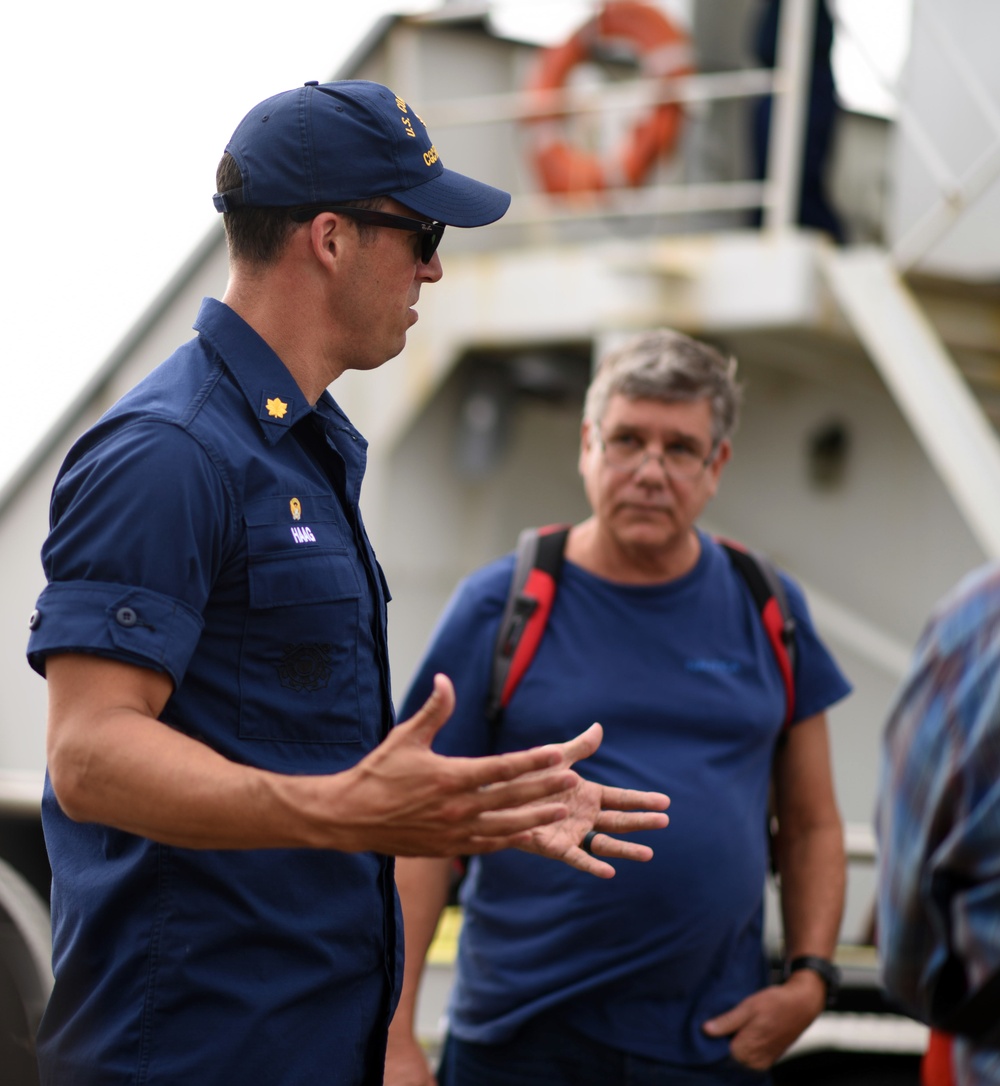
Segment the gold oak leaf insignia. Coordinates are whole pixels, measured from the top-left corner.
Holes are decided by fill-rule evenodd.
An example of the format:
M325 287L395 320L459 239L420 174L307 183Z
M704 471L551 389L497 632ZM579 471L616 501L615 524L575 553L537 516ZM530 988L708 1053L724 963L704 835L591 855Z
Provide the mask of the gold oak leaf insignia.
M266 403L267 412L271 417L280 418L284 417L288 409L288 405L280 399L276 397L267 400Z

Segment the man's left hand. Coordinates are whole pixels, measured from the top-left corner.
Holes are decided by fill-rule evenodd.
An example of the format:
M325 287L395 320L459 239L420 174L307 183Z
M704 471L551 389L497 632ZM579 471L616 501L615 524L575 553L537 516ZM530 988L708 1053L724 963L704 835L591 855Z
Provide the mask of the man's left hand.
M654 851L648 846L618 839L608 835L663 828L670 821L664 812L669 805L669 799L664 793L640 791L601 785L578 776L572 788L553 797L568 808L568 815L557 822L534 828L518 848L561 861L586 873L605 878L614 877L614 867L598 857L644 861L651 859ZM596 724L576 738L560 745L566 768L589 755L599 742L602 732ZM589 852L579 847L590 830L598 831L591 841Z
M769 987L754 993L727 1012L705 1023L703 1029L709 1036L718 1037L730 1036L730 1051L733 1058L747 1067L762 1071L770 1067L801 1034L824 1009L826 998L825 984L816 974L803 970L793 974L785 983Z

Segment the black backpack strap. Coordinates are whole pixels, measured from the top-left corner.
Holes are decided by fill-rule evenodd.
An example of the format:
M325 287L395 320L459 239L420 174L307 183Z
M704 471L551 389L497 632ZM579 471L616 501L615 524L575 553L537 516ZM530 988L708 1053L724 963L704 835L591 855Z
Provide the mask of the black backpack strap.
M548 621L562 568L564 550L569 531L569 525L554 525L542 529L528 528L521 532L517 544L515 568L494 647L491 680L486 713L491 732L491 745L494 749L503 710L534 657Z
M730 540L718 539L719 543L726 552L735 569L740 573L750 590L779 667L786 695L786 709L783 728L789 727L794 717L795 705L796 625L788 603L786 592L775 568L767 559Z

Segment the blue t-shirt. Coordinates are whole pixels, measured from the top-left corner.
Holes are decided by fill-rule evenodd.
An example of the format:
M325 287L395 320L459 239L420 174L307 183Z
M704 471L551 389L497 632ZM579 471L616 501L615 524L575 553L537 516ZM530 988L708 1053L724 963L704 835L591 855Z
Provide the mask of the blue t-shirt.
M656 857L647 864L620 862L614 880L600 880L534 855L509 850L473 860L463 891L464 919L449 1025L456 1035L471 1042L499 1043L537 1013L555 1011L592 1037L650 1058L686 1065L713 1062L728 1055L728 1041L703 1036L701 1025L767 982L762 940L762 895L768 860L766 813L773 751L785 713L785 693L772 649L746 584L718 545L702 534L700 559L687 575L667 583L642 587L608 582L567 561L538 652L505 710L498 750L510 750L569 739L597 720L606 734L599 751L577 767L585 776L605 784L665 792L672 798L668 829L630 836L652 845ZM494 641L514 567L510 555L474 574L460 586L443 616L401 712L407 717L427 695L435 671L449 673L456 686L457 712L441 732L435 749L448 754L487 754L491 744L484 713ZM785 578L790 605L798 622L795 720L815 716L851 688L814 632L800 589Z
M33 617L28 659L40 671L52 652L92 653L168 673L176 686L161 719L234 761L283 773L324 774L347 770L380 742L392 724L385 633L387 592L357 509L367 445L326 393L313 409L269 346L226 305L206 299L195 327L200 333L121 400L71 450L55 484L43 561L48 580ZM392 859L374 854L303 850L216 851L174 848L97 824L78 824L64 816L47 782L42 819L52 866L54 991L39 1032L38 1051L44 1084L180 1083L355 1084L376 1080L399 973Z

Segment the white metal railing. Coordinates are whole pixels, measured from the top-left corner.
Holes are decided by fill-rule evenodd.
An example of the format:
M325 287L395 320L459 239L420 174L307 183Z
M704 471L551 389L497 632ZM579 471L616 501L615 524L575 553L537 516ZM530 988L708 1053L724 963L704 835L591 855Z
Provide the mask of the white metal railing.
M645 107L674 102L690 105L773 95L766 180L751 179L721 182L694 182L603 190L588 202L585 195L569 201L534 193L520 196L503 221L507 224L580 218L762 209L765 229L778 230L793 226L797 219L815 12L813 0L786 0L781 9L775 68L686 75L667 79L644 78L595 88L571 87L544 92L511 92L421 104L434 129L498 123L520 123L537 116L607 114L626 107Z
M427 108L435 127L523 121L539 116L597 114L674 102L691 105L769 95L773 98L766 178L721 182L688 182L604 190L588 203L586 199L565 200L534 192L521 197L504 220L509 223L580 218L762 209L764 228L779 231L796 223L802 170L815 14L815 0L787 0L782 5L778 31L776 67L656 79L647 78L597 87L573 87L541 93L512 92L458 101L438 102ZM862 37L833 10L837 34L850 42L876 82L895 104L898 124L931 178L939 198L896 242L891 253L893 265L902 272L913 267L1000 175L1000 108L963 54L945 23L927 2L916 5L917 16L932 23L934 40L995 138L966 170L956 173L916 112L902 98L896 85L886 77Z
M537 116L606 114L629 107L644 108L675 101L689 106L766 95L773 96L766 178L719 182L686 182L604 190L589 201L584 197L569 201L535 192L521 196L504 220L508 223L633 216L761 209L765 229L782 230L796 223L801 182L815 16L815 0L786 0L780 11L776 68L688 75L665 79L645 78L599 87L572 87L540 93L511 92L460 101L442 101L426 107L435 127L525 122ZM916 16L931 23L938 48L995 138L965 171L956 172L918 115L901 96L895 83L886 77L863 38L833 10L837 34L850 42L874 79L895 104L898 124L932 180L939 198L892 246L892 264L902 272L913 267L1000 175L1000 106L976 74L943 21L928 2L916 4Z
M797 221L802 172L802 164L807 115L807 98L810 87L812 44L815 21L815 5L812 0L785 0L780 11L777 42L776 71L782 76L778 81L772 107L769 137L767 174L772 186L771 198L764 203L764 225L771 229L783 229L794 225Z
M777 69L744 69L739 71L693 74L675 77L668 81L646 77L598 87L576 86L534 92L516 91L441 101L423 109L427 113L433 112L433 128L462 125L518 121L564 112L578 114L607 112L628 105L648 106L673 102L692 104L717 100L766 95L787 85L787 81Z

